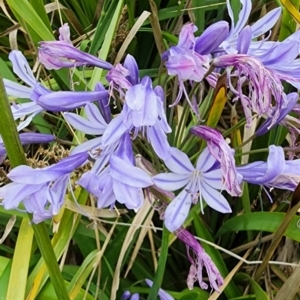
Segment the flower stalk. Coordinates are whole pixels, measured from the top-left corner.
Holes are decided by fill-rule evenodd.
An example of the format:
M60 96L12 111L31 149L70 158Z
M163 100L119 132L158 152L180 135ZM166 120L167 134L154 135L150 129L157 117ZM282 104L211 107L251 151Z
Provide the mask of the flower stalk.
M13 117L5 89L2 77L0 75L0 104L2 111L0 121L0 133L1 135L10 160L10 163L13 168L22 165L26 165L26 160ZM44 223L32 224L33 229L38 246L43 257L52 283L58 299L65 300L69 299L68 293L61 273L58 266L57 262L46 227ZM32 219L31 213L28 218Z

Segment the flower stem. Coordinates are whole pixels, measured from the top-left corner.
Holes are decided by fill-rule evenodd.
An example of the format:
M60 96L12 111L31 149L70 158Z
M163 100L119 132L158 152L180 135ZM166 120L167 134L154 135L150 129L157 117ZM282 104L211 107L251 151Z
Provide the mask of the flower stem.
M166 228L165 225L163 229L162 242L161 249L159 258L158 267L153 281L153 285L148 296L147 300L149 300L156 299L159 289L160 289L164 274L167 258L168 250L169 232Z
M0 132L12 167L15 167L27 164L23 149L20 142L19 137L10 107L2 77L0 76L0 105L1 109L0 128ZM68 300L69 298L67 290L54 253L46 227L44 223L37 224L32 224L32 226L39 249L45 262L53 286L58 299L63 300ZM32 219L31 215L28 216Z

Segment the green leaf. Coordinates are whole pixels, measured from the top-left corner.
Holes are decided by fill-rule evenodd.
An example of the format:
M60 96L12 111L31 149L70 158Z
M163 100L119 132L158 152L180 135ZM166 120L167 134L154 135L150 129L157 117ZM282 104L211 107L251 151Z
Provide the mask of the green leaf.
M225 222L217 233L216 238L228 232L253 230L258 231L275 232L283 221L286 214L278 212L254 212L252 213L247 213L232 218ZM296 241L300 242L299 228L300 218L299 216L294 216L290 224L284 234L287 237Z

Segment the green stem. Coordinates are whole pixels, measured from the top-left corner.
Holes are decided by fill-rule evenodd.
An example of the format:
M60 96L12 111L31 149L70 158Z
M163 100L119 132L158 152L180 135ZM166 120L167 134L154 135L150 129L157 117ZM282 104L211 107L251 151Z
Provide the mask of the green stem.
M153 285L148 296L147 300L152 300L157 298L158 292L161 286L164 274L167 259L168 251L168 245L169 231L164 226L163 230L162 241L161 250L158 263L158 267L155 275Z
M0 105L1 109L0 128L0 132L12 167L16 167L20 165L25 165L27 164L23 149L20 142L19 137L8 99L2 78L0 74ZM38 224L32 224L33 229L37 243L46 265L49 275L57 296L57 299L66 300L70 299L61 273L58 266L57 262L46 227L44 223L40 223ZM28 216L32 219L31 215Z

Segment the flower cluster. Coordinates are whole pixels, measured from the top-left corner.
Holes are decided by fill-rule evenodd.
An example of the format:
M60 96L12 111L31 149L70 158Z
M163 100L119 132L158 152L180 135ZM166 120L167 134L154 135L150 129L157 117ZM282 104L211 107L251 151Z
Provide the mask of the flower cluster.
M26 86L6 79L4 83L9 97L29 99L24 103L12 103L11 109L20 131L29 125L34 117L43 111L62 112L67 122L78 131L93 137L72 149L68 157L46 168L34 169L27 166L18 166L7 175L12 182L0 188L0 198L5 209L23 209L33 214L33 222L37 223L55 216L63 206L72 171L92 161L92 167L76 179L76 183L87 190L96 199L98 209L108 207L112 209L119 203L137 211L145 201L144 191L174 191L176 196L170 203L165 203L162 214L165 226L191 249L197 259L187 254L192 265L188 279L189 289L197 279L202 288L209 288L202 278L202 268L206 267L212 289L218 290L223 281L212 261L190 234L181 230L192 205L199 205L203 214L207 205L220 213L228 213L232 211L228 198L242 196L242 182L273 188L294 190L300 180L298 160L286 161L283 148L271 144L267 162L258 161L242 166L236 166L233 150L219 131L208 126L194 123L189 132L199 138L206 146L198 149L196 161L194 165L188 155L177 147L168 138L174 129L168 122L166 112L168 108L186 100L197 120L201 119L199 106L188 93L197 84L205 80L214 87L221 73L227 74L227 84L232 96L231 103L241 103L248 126L252 125L253 116L266 119L255 134L263 135L277 124L287 124L286 119L298 102L298 93L285 94L283 81L300 88L299 58L300 40L297 33L281 43L258 38L270 30L280 17L281 9L275 9L251 26L245 26L251 10L251 0L243 0L238 22L234 25L233 14L229 0L227 0L228 11L232 21L231 28L225 20L212 25L197 37L193 34L198 30L194 24L185 24L180 31L178 44L169 48L161 57L170 76L177 76L179 85L178 95L172 103L167 103L164 86L158 85L148 76L140 77L138 66L133 56L127 55L123 63L114 66L74 47L71 42L69 28L65 23L60 30L59 41L44 41L39 44L39 60L48 69L70 68L88 65L108 70L106 77L108 89L99 82L92 91L51 91L35 78L24 56L18 51L12 51L9 56L15 72ZM154 174L140 168L136 162L135 153L153 158L158 171ZM54 136L21 133L20 137L23 144L54 141ZM111 100L120 108L119 114L113 115L110 110ZM0 158L4 159L6 152L1 139ZM82 115L69 111L83 106ZM161 299L172 299L166 297L161 290ZM138 144L144 150L138 153ZM139 299L133 294L130 299Z

